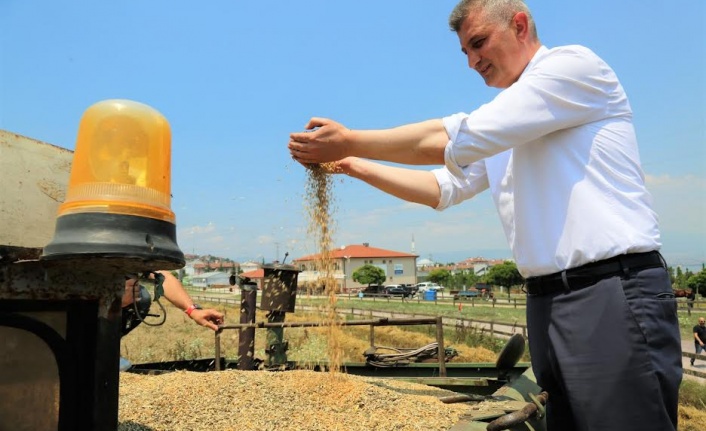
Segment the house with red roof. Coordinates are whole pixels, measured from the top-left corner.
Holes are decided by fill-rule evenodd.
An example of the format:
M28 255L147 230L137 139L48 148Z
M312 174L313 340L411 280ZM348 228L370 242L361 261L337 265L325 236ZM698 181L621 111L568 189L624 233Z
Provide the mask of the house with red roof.
M395 251L372 247L367 243L360 244L348 245L330 251L330 257L332 261L332 273L340 292L355 292L367 286L353 281L352 276L355 270L367 264L381 268L387 276L384 284L417 284L417 273L416 260L419 255L403 252ZM321 254L313 254L292 260L292 264L301 271L298 278L298 286L316 286L324 276L317 269L317 264L321 259Z

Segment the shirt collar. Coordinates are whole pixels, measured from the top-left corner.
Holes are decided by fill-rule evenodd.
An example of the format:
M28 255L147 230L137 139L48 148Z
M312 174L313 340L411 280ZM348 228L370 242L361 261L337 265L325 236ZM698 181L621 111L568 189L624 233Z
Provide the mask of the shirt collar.
M537 62L549 51L547 47L543 45L537 50L537 51L532 58L523 71L518 80L522 79L522 78L528 71L532 69Z

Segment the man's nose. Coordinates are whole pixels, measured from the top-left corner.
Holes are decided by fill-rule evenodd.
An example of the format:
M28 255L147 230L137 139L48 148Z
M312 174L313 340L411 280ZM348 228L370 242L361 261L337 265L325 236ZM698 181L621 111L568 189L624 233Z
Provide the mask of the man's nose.
M467 53L468 66L472 69L477 71L477 66L479 65L481 57L477 54L471 51Z

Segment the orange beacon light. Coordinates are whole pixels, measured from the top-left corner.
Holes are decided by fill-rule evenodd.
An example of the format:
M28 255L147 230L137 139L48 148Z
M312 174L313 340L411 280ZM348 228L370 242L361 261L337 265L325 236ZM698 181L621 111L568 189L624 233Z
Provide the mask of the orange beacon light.
M81 118L66 198L59 208L54 239L44 249L41 259L48 260L80 256L139 259L163 264L157 269L175 269L184 266L184 257L176 242L175 216L171 208L171 133L169 123L159 112L149 106L134 101L114 99L99 102L89 107Z

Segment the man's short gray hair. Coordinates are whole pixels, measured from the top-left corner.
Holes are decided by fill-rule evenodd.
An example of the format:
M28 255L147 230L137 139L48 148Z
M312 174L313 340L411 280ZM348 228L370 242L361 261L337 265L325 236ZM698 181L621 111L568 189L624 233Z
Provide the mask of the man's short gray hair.
M530 32L534 39L538 39L536 27L530 11L523 0L461 0L455 7L449 17L449 25L451 30L458 33L464 20L471 14L479 10L485 11L490 19L500 23L509 23L516 13L523 12L527 15Z

